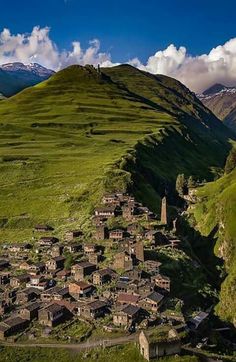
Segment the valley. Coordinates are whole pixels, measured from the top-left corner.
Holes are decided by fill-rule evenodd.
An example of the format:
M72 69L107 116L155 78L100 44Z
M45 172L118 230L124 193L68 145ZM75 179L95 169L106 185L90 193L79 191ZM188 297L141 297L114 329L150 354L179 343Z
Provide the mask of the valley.
M112 338L117 333L126 336L142 329L147 330L146 343L169 343L179 354L180 344L206 353L218 353L233 361L235 310L235 272L234 268L235 236L235 169L225 175L223 169L228 155L235 143L235 134L218 119L181 83L169 77L147 73L127 64L111 68L95 68L91 66L71 66L51 76L48 80L26 89L12 97L0 101L0 229L4 292L10 301L9 305L2 304L4 316L9 318L30 313L30 319L16 324L13 333L6 320L0 323L3 340L23 344L33 340L44 343L68 343ZM133 360L144 359L132 345L120 347L117 362L129 347ZM67 319L54 328L54 317L45 323L46 312L51 316L62 313ZM98 351L98 356L116 356L116 346L102 352ZM176 179L182 175L185 181L183 194L177 190ZM4 342L1 347L4 358L13 352ZM31 303L41 304L34 306L38 318L31 318ZM96 351L81 357L88 360L96 358ZM198 357L180 356L181 360L198 361ZM229 331L226 337L217 332L222 328ZM140 352L144 355L143 341L139 339ZM17 329L19 325L28 333L21 334ZM188 186L189 179L194 180L194 187ZM64 361L69 357L64 350ZM77 355L74 361L81 361Z

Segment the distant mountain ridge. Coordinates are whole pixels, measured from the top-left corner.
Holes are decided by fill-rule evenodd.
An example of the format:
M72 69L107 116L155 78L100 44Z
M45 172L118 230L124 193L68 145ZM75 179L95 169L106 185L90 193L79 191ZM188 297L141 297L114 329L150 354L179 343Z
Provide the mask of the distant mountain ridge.
M204 105L208 107L217 117L223 121L223 123L236 132L236 86L230 87L220 84L215 84L206 90L201 94L197 94L198 98L202 101Z
M30 86L35 85L47 79L56 72L46 68L36 63L25 64L17 62L10 63L4 64L0 66L0 91L4 96L9 97Z

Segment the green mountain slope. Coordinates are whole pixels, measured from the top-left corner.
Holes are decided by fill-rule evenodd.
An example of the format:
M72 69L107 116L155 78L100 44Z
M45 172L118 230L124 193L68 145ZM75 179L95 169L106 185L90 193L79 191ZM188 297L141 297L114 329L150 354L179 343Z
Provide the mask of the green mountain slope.
M72 66L56 74L46 81L34 87L25 90L15 96L0 103L0 195L1 199L0 218L0 235L2 240L25 240L32 236L32 226L39 222L46 222L56 226L60 233L67 228L82 226L86 229L88 217L104 191L116 188L123 189L132 186L140 199L157 209L159 197L166 187L173 184L178 173L195 174L203 178L212 179L217 168L222 166L230 146L229 139L232 135L212 113L204 107L190 91L180 83L168 77L151 75L128 66L121 66L110 69L103 69L101 74L91 67Z
M235 103L232 109L226 116L224 119L224 124L230 128L235 132L236 132L236 100Z
M197 227L203 235L207 236L213 232L217 241L215 247L215 254L224 259L227 273L228 274L221 286L220 301L217 307L217 312L221 318L231 321L236 325L236 266L235 262L236 254L236 224L235 220L236 210L236 169L229 174L214 182L209 183L198 191L199 202L194 207L192 211Z

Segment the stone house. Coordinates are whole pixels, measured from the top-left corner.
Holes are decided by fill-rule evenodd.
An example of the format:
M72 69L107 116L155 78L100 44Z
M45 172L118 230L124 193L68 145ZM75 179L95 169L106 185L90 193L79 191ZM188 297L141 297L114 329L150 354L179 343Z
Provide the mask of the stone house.
M16 298L17 289L10 289L6 288L2 294L1 297L3 299L9 304L13 304L15 302Z
M139 233L140 229L140 225L137 223L133 223L129 225L128 224L127 231L130 235L137 235L135 234Z
M55 283L53 280L47 279L42 275L32 275L30 278L30 280L27 284L26 282L26 287L28 288L32 287L42 291L46 289L51 286L52 287Z
M115 290L118 292L122 292L126 293L127 292L129 283L125 281L119 280L118 280L115 286Z
M8 246L8 250L13 253L17 253L26 252L27 250L29 251L32 247L32 245L28 243L18 243L14 244L11 244Z
M68 244L64 246L64 249L70 252L71 253L77 253L81 251L82 249L82 244L80 243L70 243L72 244Z
M54 244L60 241L59 240L59 239L55 237L45 236L46 237L41 237L38 242L38 245L42 247L50 247Z
M42 232L46 232L55 230L52 228L54 227L52 227L48 225L39 224L35 226L34 229L35 231Z
M94 319L102 317L108 312L106 302L98 300L96 300L86 304L80 306L79 311L79 315L87 319Z
M76 281L83 280L84 280L85 277L91 275L95 270L96 272L96 265L93 264L89 262L84 261L76 264L71 267L71 275Z
M38 289L34 288L26 288L26 289L18 291L16 295L16 304L25 304L29 302L37 299L38 298L39 298L41 292Z
M132 220L136 212L136 210L135 206L131 203L129 204L127 206L127 204L122 207L122 215L125 220L130 221Z
M134 247L133 254L134 254L136 259L140 262L144 262L144 246L142 241L141 240L137 241L134 245Z
M29 324L29 320L25 320L17 316L15 317L11 317L5 320L0 323L0 339L2 340L6 339L5 338L18 333L22 331L27 328Z
M150 242L155 242L157 234L158 234L158 231L157 230L149 229L150 230L146 230L144 234L144 238Z
M119 269L127 271L130 270L132 270L133 266L133 260L131 256L128 252L124 251L124 252L117 253L114 258L113 267L115 270Z
M170 278L161 274L157 274L152 277L152 281L154 282L156 286L169 292L170 292L170 285L171 283Z
M67 287L54 286L53 288L48 289L41 293L40 299L44 302L60 301L61 300L69 297L69 288Z
M31 267L31 264L29 262L25 261L24 260L21 264L20 262L19 269L21 270L30 271Z
M104 225L97 225L96 228L95 235L94 235L96 240L104 240L108 238L108 230L106 226Z
M91 295L93 293L94 289L93 285L87 283L83 281L78 281L76 282L71 282L69 285L69 294L76 299L83 297L87 297Z
M155 313L159 310L160 307L164 297L163 295L155 291L150 293L149 294L140 300L139 304L142 308Z
M39 263L31 264L29 271L30 274L38 274L44 271L45 269L45 263L41 262L37 262Z
M105 207L102 207L96 208L94 212L95 214L95 216L103 217L108 218L113 217L117 215L117 207L115 206L109 206Z
M80 230L74 230L72 231L67 231L65 235L65 240L68 241L72 241L74 239L79 237L83 235L82 231Z
M87 255L96 253L98 250L98 245L96 244L84 244L83 246L84 254Z
M150 275L154 275L159 274L160 268L161 264L162 265L159 261L151 260L146 260L144 263L144 267L145 271L149 273Z
M118 240L122 240L124 238L124 234L125 234L124 230L120 229L115 229L117 230L111 230L109 233L109 239L112 239L114 241Z
M56 257L61 256L63 252L64 247L62 246L64 245L55 244L57 245L53 245L51 249L51 255L53 258Z
M138 306L139 298L140 300L140 295L125 293L119 293L117 299L117 305L131 305Z
M142 280L134 280L129 283L128 284L127 292L132 294L134 293L142 295L145 295L153 291L154 291L155 284L154 283L150 283L149 281L145 279L140 279Z
M30 279L30 275L28 274L23 274L13 277L10 278L10 286L14 288L19 287L26 284Z
M104 195L102 199L102 203L105 205L116 205L120 206L120 201L116 194L107 194L105 195Z
M125 327L128 327L138 322L139 319L141 314L141 310L139 307L132 305L128 305L119 311L114 312L113 317L113 325L121 327L121 326Z
M69 317L68 312L68 311L65 307L58 304L54 303L38 311L38 315L39 323L44 326L53 327L64 321Z
M59 269L63 269L64 267L65 257L63 256L58 256L56 257L55 257L51 259L46 262L46 266L47 270L51 271L55 271Z
M19 316L23 319L28 320L30 321L34 319L38 319L38 312L42 305L43 304L39 302L35 302L26 305L21 308L18 313L19 313Z
M56 278L63 281L67 281L67 280L70 276L71 275L71 271L69 270L64 269L59 271L56 274Z
M98 265L101 260L102 262L102 257L101 253L92 253L88 255L88 261L92 264L96 265L96 266Z
M164 356L168 356L172 355L179 354L181 350L181 341L176 330L166 326L162 328L155 328L152 332L147 332L141 331L139 335L139 349L141 354L145 359L149 361L152 359L157 359Z
M117 274L112 270L108 268L107 269L103 269L95 271L93 274L93 284L99 286L100 286L106 283L111 282L111 280L117 276Z

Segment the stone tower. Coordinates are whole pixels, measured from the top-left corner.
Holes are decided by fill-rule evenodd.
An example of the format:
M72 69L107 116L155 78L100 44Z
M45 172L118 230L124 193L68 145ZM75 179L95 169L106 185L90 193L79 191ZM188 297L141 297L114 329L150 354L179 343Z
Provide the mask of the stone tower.
M161 222L163 225L167 225L167 201L166 197L163 197L162 199L161 214Z
M143 242L140 240L136 242L135 247L135 255L137 260L143 262L144 260L144 249Z

